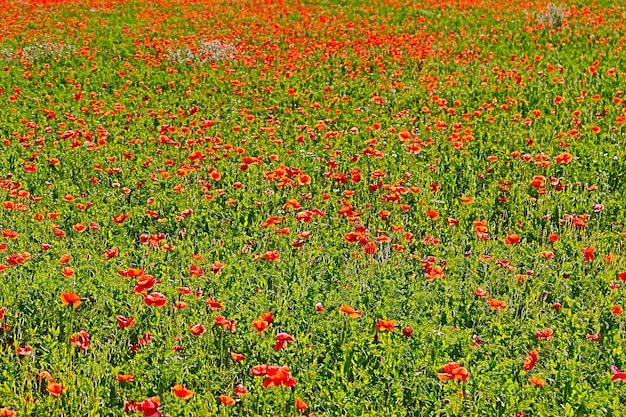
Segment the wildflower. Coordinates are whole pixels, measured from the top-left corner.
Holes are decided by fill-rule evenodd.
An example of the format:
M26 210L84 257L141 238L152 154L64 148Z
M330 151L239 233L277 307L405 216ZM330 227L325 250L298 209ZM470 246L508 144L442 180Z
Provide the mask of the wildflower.
M508 304L504 301L493 299L488 299L487 301L490 306L491 311L492 310L499 310L503 311L506 307L507 305Z
M292 387L296 385L296 380L291 376L289 368L286 366L275 366L271 365L267 367L266 379L265 379L262 384L264 388L275 386L279 386Z
M190 328L190 332L195 336L199 336L206 331L206 327L201 324L196 324Z
M64 388L62 384L54 382L49 382L46 387L46 391L51 395L58 398L62 393L64 390Z
M213 310L222 310L223 308L221 301L216 301L215 299L211 298L207 298L206 303L207 307L208 307Z
M88 349L90 345L90 337L88 332L84 331L80 331L77 335L74 335L70 336L70 342L74 344L80 349L84 351L88 350Z
M620 371L616 366L612 365L610 369L612 374L611 381L621 380L622 381L626 381L626 372Z
M219 398L222 404L225 405L234 405L236 401L232 398L228 396L224 395L220 395Z
M274 350L278 351L286 347L288 343L292 343L296 341L292 336L288 334L283 332L284 333L278 333L276 336L276 343L274 347Z
M478 297L485 297L487 296L487 292L483 289L482 288L478 288L474 291L474 295Z
M395 330L397 325L395 320L385 320L381 318L380 318L375 326L375 328L379 331L393 331Z
M116 376L116 380L122 382L133 382L134 380L134 375L131 373L127 374L119 374Z
M241 383L233 390L233 393L239 396L244 396L248 394L248 392Z
M171 387L172 392L178 397L184 400L188 400L192 397L194 393L190 390L185 387L184 385L179 384Z
M223 316L219 315L215 318L214 325L214 326L218 326L222 327L223 330L227 329L231 331L231 333L235 333L236 332L236 328L235 326L237 322L236 320L228 320Z
M536 337L539 339L544 339L542 340L551 339L553 336L554 331L553 330L549 328L544 328L546 329L540 330L535 332Z
M119 315L115 317L118 323L118 328L122 329L126 327L131 327L135 325L135 320L133 316L129 317L128 319L123 316Z
M363 313L359 310L355 310L355 309L347 305L343 305L339 307L339 313L348 315L351 318L356 318L361 317Z
M591 261L594 259L594 255L595 249L593 246L589 246L581 249L582 252L584 257L583 258L584 261L587 262Z
M449 379L455 380L466 381L468 377L468 372L466 368L462 367L456 362L452 362L447 364L442 367L442 373L438 373L438 377L440 381L445 381Z
M26 346L24 347L20 347L16 348L16 353L21 356L28 356L32 354L32 349L30 346Z
M504 243L509 246L512 245L518 244L519 243L521 239L519 235L515 234L509 234L505 239Z
M260 334L264 333L269 327L269 323L261 318L259 318L253 322L252 325L255 330Z
M555 159L555 162L558 164L568 164L572 161L573 157L574 156L566 152L562 152L564 153L560 153Z
M295 402L296 409L302 413L306 411L308 409L308 405L304 400L300 399L296 399Z
M538 353L537 350L532 350L525 359L523 367L523 370L527 371L531 369L535 366L538 357Z
M541 387L545 386L546 382L543 378L535 377L537 376L532 376L529 380L529 382L536 386Z
M61 301L63 305L70 305L70 304L75 308L79 306L82 302L80 296L79 297L76 293L70 292L62 292L60 296L61 297Z
M166 297L162 294L157 292L153 292L147 295L143 295L143 298L146 305L150 306L154 305L158 307L162 307L166 305L167 301Z

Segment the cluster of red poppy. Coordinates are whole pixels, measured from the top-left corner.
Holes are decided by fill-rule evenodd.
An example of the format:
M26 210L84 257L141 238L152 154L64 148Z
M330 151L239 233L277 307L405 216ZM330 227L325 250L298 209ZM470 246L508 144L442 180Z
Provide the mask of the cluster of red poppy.
M294 387L297 383L291 374L288 366L265 365L259 365L253 366L250 371L253 376L258 377L265 377L265 378L262 384L265 389L273 386L284 386L288 388Z

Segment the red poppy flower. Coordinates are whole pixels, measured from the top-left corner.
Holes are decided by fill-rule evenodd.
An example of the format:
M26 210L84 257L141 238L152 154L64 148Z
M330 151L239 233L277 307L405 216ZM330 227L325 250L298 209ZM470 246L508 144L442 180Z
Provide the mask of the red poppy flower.
M536 376L532 376L529 380L529 382L536 386L541 387L545 386L546 382L543 378L540 378Z
M69 278L73 276L75 272L73 268L68 266L67 266L63 268L61 272L65 277Z
M375 254L377 251L377 247L375 243L373 242L367 242L364 246L363 244L363 248L366 254L371 255Z
M88 349L90 345L90 337L88 332L84 331L80 331L78 334L70 336L70 342L74 344L80 349L84 351L88 350Z
M70 292L62 292L60 296L61 297L61 301L63 305L70 305L70 304L75 308L79 306L82 302L80 296L79 297L76 293Z
M228 396L224 395L220 395L219 397L220 401L223 405L234 405L236 401L232 398Z
M269 327L269 323L266 321L259 318L252 323L253 328L260 334L264 333Z
M183 399L184 400L188 400L192 397L194 393L183 385L178 384L171 387L172 392L178 397Z
M582 252L584 256L583 259L586 263L587 262L594 260L594 255L595 249L593 246L589 246L581 249Z
M236 320L228 320L223 316L219 315L217 315L214 321L214 326L218 326L222 327L223 330L227 329L231 331L231 333L232 333L236 332L236 328L235 326L237 322Z
M151 290L159 281L154 277L150 275L141 275L138 279L132 291L134 293L140 293Z
M151 306L153 305L158 307L162 307L166 305L167 301L166 297L162 294L157 292L153 292L147 295L143 295L143 298L146 305Z
M161 417L160 408L160 398L157 396L147 399L137 404L131 403L135 407L131 409L144 413L144 417Z
M474 295L478 297L485 297L487 296L487 292L483 289L482 288L478 288L474 291Z
M122 214L118 215L114 215L112 219L113 219L113 223L118 224L119 224L123 223L126 219L130 217L130 215L125 214Z
M259 376L263 376L267 374L268 366L263 364L259 364L261 365L256 365L251 368L251 373L252 375L257 377Z
M452 362L447 364L442 367L442 373L438 373L438 377L440 381L445 381L449 379L454 380L466 381L468 377L468 372L466 368L462 367L456 362Z
M131 327L135 325L135 320L132 316L127 319L124 316L118 315L115 317L118 323L118 328L122 329L126 327Z
M278 262L280 260L279 257L279 252L276 250L272 251L269 251L264 253L263 257L268 261L274 261Z
M119 374L116 376L116 380L122 382L133 382L134 380L134 375L131 373L127 374Z
M626 381L626 372L624 372L620 371L617 367L613 365L610 369L612 374L611 381L621 380L622 381Z
M271 365L267 367L266 378L262 384L264 388L268 388L274 386L279 386L292 387L296 385L296 380L291 376L289 368L286 366L277 366Z
M295 405L297 410L302 413L306 411L308 409L308 405L304 400L300 399L296 399L295 401Z
M16 353L21 356L28 356L32 354L32 349L30 346L26 346L24 347L20 347L16 348Z
M535 332L536 337L539 339L543 339L543 340L547 339L551 339L553 336L554 331L553 330L549 328L544 328L546 329L540 330Z
M532 178L531 185L536 188L540 188L544 186L546 183L546 177L539 175L537 175Z
M288 334L283 332L284 333L278 333L275 338L276 342L275 347L274 345L274 350L278 351L286 347L288 343L292 343L296 341L292 336Z
M574 156L566 152L562 152L564 153L560 153L555 159L555 162L558 164L568 164L572 161L573 157Z
M206 330L205 326L204 326L201 324L196 324L190 328L190 331L193 335L198 336L204 333Z
M499 300L493 299L488 299L487 301L489 305L491 310L499 310L503 311L506 307L507 305L506 301Z
M225 265L224 263L218 261L214 261L211 267L210 266L210 271L215 274L218 274L220 271Z
M375 326L375 328L379 331L392 331L396 330L397 322L394 320L385 320L379 317L378 322Z
M238 384L236 388L233 391L233 393L239 396L244 396L248 394L248 392L244 387L242 384Z
M46 387L46 391L51 395L58 398L63 392L64 388L62 384L54 382L49 382Z
M207 298L206 303L207 306L213 310L222 310L223 308L221 301L217 301L213 298Z
M348 315L351 318L357 318L362 316L363 315L362 311L358 310L356 310L353 308L347 305L343 305L339 307L339 313Z
M519 243L521 239L519 235L515 234L509 234L505 239L504 243L506 244L504 245L514 245Z
M538 357L538 353L537 350L532 350L525 359L523 367L523 370L527 371L531 369L535 366Z

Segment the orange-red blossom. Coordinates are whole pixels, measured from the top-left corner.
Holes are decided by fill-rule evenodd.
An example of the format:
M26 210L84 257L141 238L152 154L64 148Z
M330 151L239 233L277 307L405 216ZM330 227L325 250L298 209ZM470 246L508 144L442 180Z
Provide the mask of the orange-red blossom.
M469 375L469 374L466 368L462 367L456 362L452 362L447 364L442 367L442 373L438 373L438 377L440 381L445 381L449 379L454 380L466 381Z
M355 309L347 305L343 305L339 307L339 313L348 315L351 318L356 318L361 317L363 313L359 310L355 310Z
M264 376L266 377L262 384L265 389L273 386L279 386L292 387L296 385L296 381L291 374L288 366L264 365L257 365L251 368L251 374L254 376Z

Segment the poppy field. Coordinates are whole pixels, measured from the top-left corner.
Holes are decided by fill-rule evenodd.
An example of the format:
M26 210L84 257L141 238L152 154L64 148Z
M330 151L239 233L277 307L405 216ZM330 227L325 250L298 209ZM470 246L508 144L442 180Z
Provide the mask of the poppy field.
M626 66L626 4L606 0L569 2L486 0L290 0L25 0L0 3L0 416L529 416L623 416L626 399Z

